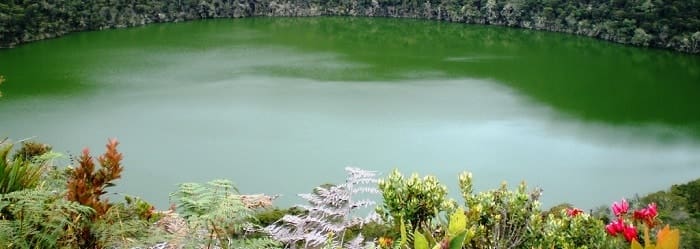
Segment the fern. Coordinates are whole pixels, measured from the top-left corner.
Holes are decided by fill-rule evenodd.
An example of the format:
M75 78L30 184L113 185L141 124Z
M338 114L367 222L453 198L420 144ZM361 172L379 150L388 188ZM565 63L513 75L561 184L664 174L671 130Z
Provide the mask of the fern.
M131 248L151 245L168 240L168 236L160 229L155 229L149 221L139 215L138 205L119 203L108 210L103 217L92 225L92 230L99 244L106 248Z
M309 205L299 205L300 208L308 212L302 215L286 215L275 224L266 227L266 231L278 240L293 248L301 247L306 248L336 247L351 248L362 244L361 234L351 243L344 243L345 232L352 226L361 226L374 218L373 212L369 217L358 217L352 216L357 209L373 206L374 202L367 199L356 200L352 198L359 194L375 194L380 193L375 186L377 181L375 172L367 171L357 168L347 167L348 176L345 183L327 187L317 187L312 194L300 194L299 196L309 202Z
M59 195L43 189L28 189L10 193L0 196L0 209L4 211L0 221L0 244L7 245L7 248L65 248L75 244L78 239L76 231L81 230L80 220L75 217L92 215L92 209L64 199Z
M185 219L190 230L188 241L194 246L205 244L208 248L212 246L218 246L222 248L239 248L243 245L269 245L275 243L270 240L261 239L257 240L245 238L246 233L252 225L249 221L254 219L252 210L246 207L242 201L238 191L230 181L224 180L214 180L204 185L196 183L185 183L180 185L178 190L171 194L171 200L175 202L179 212Z

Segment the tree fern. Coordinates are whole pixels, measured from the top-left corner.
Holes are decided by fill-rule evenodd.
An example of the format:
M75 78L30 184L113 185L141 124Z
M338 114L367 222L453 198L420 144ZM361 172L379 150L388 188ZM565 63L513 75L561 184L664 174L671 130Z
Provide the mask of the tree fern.
M192 247L204 244L208 247L215 246L223 248L238 248L245 246L244 248L257 248L256 246L267 245L261 248L271 248L275 245L274 241L263 239L245 239L246 232L251 225L249 221L254 218L252 211L244 205L236 188L229 180L215 180L206 184L192 183L185 183L180 185L178 190L171 194L171 200L175 202L179 212L186 220L190 229L189 238Z
M350 248L362 244L362 236L350 243L344 243L345 232L351 227L359 225L360 226L374 218L373 212L367 217L357 217L353 215L356 210L374 205L373 201L366 199L355 200L356 195L369 193L374 194L380 193L376 187L377 180L375 172L367 171L358 168L346 167L348 175L345 183L325 188L317 187L312 194L300 194L299 196L308 202L308 205L298 205L308 213L303 215L286 215L277 223L267 227L266 230L276 239L293 248L310 248L337 247Z

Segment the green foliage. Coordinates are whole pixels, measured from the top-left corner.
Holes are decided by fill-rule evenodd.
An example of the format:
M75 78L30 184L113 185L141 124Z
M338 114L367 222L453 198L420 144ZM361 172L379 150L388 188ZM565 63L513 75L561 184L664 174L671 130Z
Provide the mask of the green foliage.
M457 208L455 202L446 198L447 189L433 176L420 178L415 174L407 179L396 170L379 184L385 202L378 209L390 223L373 222L347 223L341 233L314 234L325 239L326 244L318 247L329 248L361 248L362 241L379 241L379 248L452 249L467 248L522 248L539 249L562 248L603 249L622 248L629 245L606 234L603 219L609 219L607 206L592 214L573 212L571 204L560 204L543 213L539 208L540 189L529 191L523 182L516 190L509 190L505 183L497 189L474 193L471 173L459 174L459 186L465 202L464 208ZM97 215L95 209L64 197L69 196L67 186L59 183L75 177L76 169L62 170L52 167L51 161L58 156L42 144L33 144L19 150L12 159L8 160L12 145L2 141L1 145L0 162L4 168L14 167L16 162L41 169L32 184L18 185L10 191L0 193L0 247L5 248L126 248L143 247L170 240L169 236L152 224L161 217L148 202L128 195L123 203L109 203L103 215ZM267 237L256 228L272 224L284 217L308 215L312 208L303 209L267 209L255 212L244 205L236 188L229 181L215 180L206 184L184 183L171 196L189 229L182 241L186 241L188 248L214 247L219 248L280 248L282 244ZM700 248L700 179L641 197L636 203L657 203L659 225L670 224L681 230L662 229L654 238L645 234L643 242L632 242L633 248L655 244L655 248L675 248L680 237L681 248ZM344 197L356 191L365 191L360 183L375 183L361 173L355 180L345 184L325 186L306 196L310 203L333 196ZM122 157L116 150L116 143L111 143L106 154L99 158L100 163L114 169ZM370 203L363 201L355 202L343 199L343 218L354 208ZM101 176L103 184L109 178L106 174L119 175L105 171ZM5 182L21 182L21 180L6 180L2 186L16 186ZM85 237L86 230L92 241L86 244ZM83 162L93 161L87 156ZM85 168L84 172L95 172Z
M21 156L15 156L15 159L11 160L8 159L8 155L14 145L10 144L4 145L0 144L0 170L0 194L4 194L28 188L33 188L38 184L42 173L42 161L38 160L34 163L30 160L26 159Z
M365 239L367 241L372 241L380 238L386 236L395 236L397 235L394 230L393 227L383 222L373 221L360 225L356 225L348 228L345 235L345 239L346 241L356 237L361 234Z
M152 225L160 216L153 213L152 205L138 198L133 198L127 196L124 203L119 203L112 206L102 218L90 225L92 233L94 233L98 244L105 248L131 248L156 244L156 243L166 241L168 237L165 232L152 226Z
M2 84L5 80L4 76L0 75L0 85L2 85ZM2 93L0 90L0 97L2 97ZM2 144L1 142L0 145Z
M680 230L681 242L681 248L700 248L700 178L685 184L673 185L669 190L656 192L640 198L640 203L656 203L659 211L658 219L663 224L668 224Z
M548 249L549 248L608 249L621 248L621 240L615 240L606 234L604 227L604 223L589 214L584 213L573 216L566 215L566 210L560 210L557 212L550 212L541 223L533 226L541 229L536 231L535 238L533 241L528 243L534 248Z
M441 248L448 249L459 249L468 243L475 236L475 229L471 227L467 227L467 218L463 209L459 208L449 216L449 224L448 222L446 233L431 235L432 231L425 231L426 236L417 229L413 235L414 241L414 249L420 249Z
M471 248L510 248L517 247L530 240L535 236L536 226L541 220L539 199L542 190L536 189L528 194L526 183L521 183L516 191L509 191L505 182L500 188L475 194L472 191L472 173L465 172L459 175L459 185L467 207L468 227L475 229L475 236L471 243Z
M412 230L421 226L429 226L432 219L439 213L453 208L453 204L447 200L447 187L439 182L435 176L426 176L421 179L417 174L413 174L410 178L406 179L396 168L388 177L379 181L379 187L384 201L382 205L377 207L377 213L381 215L385 221L393 221L397 226L396 222L404 220L409 222L406 225Z
M7 245L2 248L74 248L79 236L78 232L84 224L76 217L88 216L93 213L92 209L64 199L62 195L43 189L25 189L27 190L16 191L8 194L0 195L0 210L2 210L2 217L0 217L0 245Z
M235 245L246 244L254 244L277 245L273 241L263 238L246 238L245 235L251 224L250 220L254 219L253 211L247 208L241 200L238 191L230 181L224 180L214 180L206 184L192 183L184 183L180 185L177 191L171 194L171 198L176 204L178 211L186 220L190 233L186 239L191 245L199 245L206 244L208 247L214 245L224 248L236 248Z
M253 222L257 225L261 227L265 227L271 225L286 215L301 215L307 213L302 209L297 207L293 207L286 209L281 209L276 207L274 208L268 208L261 210L256 211L254 214L255 218Z
M125 202L118 204L121 209L128 211L129 216L127 217L132 217L152 223L156 222L162 218L162 214L156 213L154 206L138 197L124 196Z
M43 155L51 151L53 149L49 145L33 141L26 141L22 143L22 147L14 153L13 160L20 159L27 161L32 161L35 157Z
M352 15L424 18L466 23L501 25L570 33L594 37L621 43L672 49L694 53L700 53L700 0L673 0L663 1L655 0L621 1L599 0L577 1L511 0L431 0L427 1L407 0L313 0L304 2L289 0L276 1L279 7L272 9L270 0L260 1L237 0L227 1L192 1L188 0L168 1L161 0L143 1L122 0L95 1L86 7L82 1L68 0L38 1L11 1L0 4L0 46L5 47L58 36L75 31L135 26L155 22L173 22L185 20L227 17L309 15Z

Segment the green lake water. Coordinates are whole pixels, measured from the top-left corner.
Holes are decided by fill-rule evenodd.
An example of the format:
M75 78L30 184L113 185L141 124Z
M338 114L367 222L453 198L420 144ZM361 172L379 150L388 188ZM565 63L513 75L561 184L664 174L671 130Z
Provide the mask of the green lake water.
M66 155L77 155L85 145L100 153L108 137L118 137L125 157L123 178L111 192L139 195L165 209L168 205L168 195L180 182L232 179L244 193L282 194L280 206L302 202L294 196L322 183L342 181L346 165L387 173L398 166L404 173L436 174L457 198L457 174L465 169L474 172L477 190L497 187L504 180L514 184L522 180L544 189L543 201L546 206L566 201L587 209L639 193L643 194L700 177L700 56L629 47L570 35L514 29L404 19L334 18L249 18L152 25L136 28L78 33L0 51L0 74L7 78L0 101L0 136L17 140L30 137L54 145L54 149Z

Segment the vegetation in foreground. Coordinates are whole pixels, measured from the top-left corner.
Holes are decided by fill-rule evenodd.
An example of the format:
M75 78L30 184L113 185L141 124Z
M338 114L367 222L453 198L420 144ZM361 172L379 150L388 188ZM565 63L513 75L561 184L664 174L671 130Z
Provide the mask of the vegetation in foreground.
M14 144L5 139L0 144L0 247L5 248L320 248L390 248L439 249L478 248L632 248L659 249L700 248L700 179L643 197L614 203L609 210L590 213L563 204L546 211L541 210L539 203L541 189L529 189L523 182L513 191L504 183L500 188L478 193L473 192L471 173L465 172L457 176L463 203L447 197L447 188L434 176L402 175L397 169L383 179L376 179L376 173L355 168L346 168L348 176L344 183L320 185L310 193L299 195L306 203L287 210L254 207L247 204L231 181L215 180L205 184L184 183L171 196L175 210L157 211L148 203L138 198L126 196L122 202L113 202L106 198L107 189L115 184L124 169L116 140L110 139L103 154L94 159L86 148L73 165L66 168L57 168L53 163L60 155L52 151L50 146L34 142L22 142L20 148L13 151ZM381 194L382 203L374 203L368 195Z
M692 53L700 53L700 1L692 0L579 0L573 1L551 0L430 0L426 1L408 0L344 0L340 1L298 0L210 0L204 1L182 0L174 1L152 0L119 0L86 2L77 0L11 0L0 3L0 47L7 47L27 42L60 36L70 32L134 26L157 22L173 22L196 19L259 16L373 16L419 18L445 21L496 25L562 32L594 37L619 43L670 49Z

